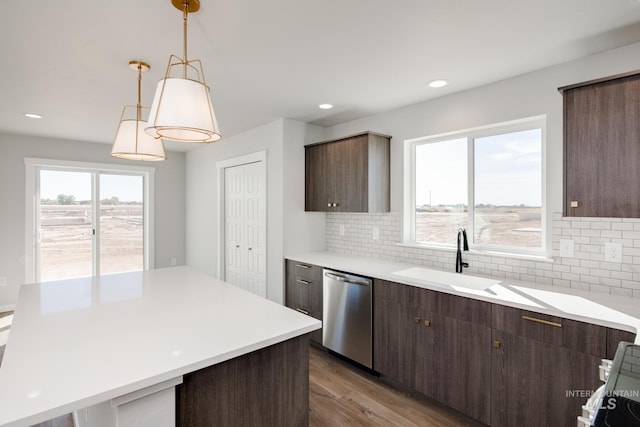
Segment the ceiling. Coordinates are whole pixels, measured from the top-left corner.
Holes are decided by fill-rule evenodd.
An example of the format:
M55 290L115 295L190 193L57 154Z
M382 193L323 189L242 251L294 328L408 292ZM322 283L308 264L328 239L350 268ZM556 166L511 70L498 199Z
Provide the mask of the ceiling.
M223 138L283 117L329 126L456 92L602 51L640 41L640 0L202 0L200 12L189 15L189 59L201 59ZM136 103L136 73L128 67L129 60L143 60L152 66L142 79L142 104L150 107L157 81L163 76L171 53L182 57L182 14L167 0L4 1L0 18L0 132L37 135L111 144L123 106ZM428 88L428 81L445 78L450 84L440 89ZM169 150L185 151L198 145L173 143L166 145ZM44 117L36 120L25 118L23 113L38 113ZM319 110L319 103L332 103L333 110Z

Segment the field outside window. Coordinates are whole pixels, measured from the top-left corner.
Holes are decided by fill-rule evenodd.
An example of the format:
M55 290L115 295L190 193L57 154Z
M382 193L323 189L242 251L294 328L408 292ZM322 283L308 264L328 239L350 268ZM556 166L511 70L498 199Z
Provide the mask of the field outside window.
M473 248L519 253L540 253L544 250L543 165L543 122L538 120L468 131L437 138L426 138L412 142L413 178L412 182L413 212L411 236L417 244L454 246L458 228L465 227Z

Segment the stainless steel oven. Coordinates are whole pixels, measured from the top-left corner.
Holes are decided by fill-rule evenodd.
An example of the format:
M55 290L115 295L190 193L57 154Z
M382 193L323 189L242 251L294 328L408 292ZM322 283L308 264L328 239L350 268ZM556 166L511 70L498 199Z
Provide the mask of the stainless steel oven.
M578 418L578 426L609 427L640 427L640 346L626 342L620 342L612 363L604 360L600 370L601 374L600 378L606 381L605 385L598 389L583 408L583 416Z

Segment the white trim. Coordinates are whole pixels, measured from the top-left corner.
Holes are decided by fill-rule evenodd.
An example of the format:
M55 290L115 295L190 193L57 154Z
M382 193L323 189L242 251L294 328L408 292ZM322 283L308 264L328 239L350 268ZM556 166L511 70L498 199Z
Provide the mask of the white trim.
M217 245L218 249L217 264L214 275L220 280L224 280L225 274L225 235L224 231L225 211L225 184L224 171L226 168L238 166L251 163L263 162L264 167L262 179L265 184L265 224L263 237L265 244L265 283L268 283L268 242L267 238L268 210L267 159L267 150L261 151L223 160L216 162L218 187L217 195L218 217L217 232L218 240Z
M94 171L107 172L127 172L148 173L156 171L154 167L135 166L131 165L109 164L90 162L83 162L49 159L35 158L24 158L25 165L42 166L52 170L56 168Z
M39 224L36 224L37 218L36 209L39 205L36 201L40 199L39 190L39 176L38 171L42 169L51 170L63 170L84 171L93 173L92 178L92 193L99 201L99 177L101 173L130 174L138 175L143 177L143 207L144 211L143 232L144 245L143 262L145 270L155 268L154 210L155 168L142 166L59 160L24 157L25 170L25 283L32 283L36 281L38 276L36 270L38 265L36 243L38 237ZM99 233L99 216L93 211L93 228L95 232L92 243L94 259L93 268L99 268L99 244L96 238ZM98 209L97 204L94 209Z

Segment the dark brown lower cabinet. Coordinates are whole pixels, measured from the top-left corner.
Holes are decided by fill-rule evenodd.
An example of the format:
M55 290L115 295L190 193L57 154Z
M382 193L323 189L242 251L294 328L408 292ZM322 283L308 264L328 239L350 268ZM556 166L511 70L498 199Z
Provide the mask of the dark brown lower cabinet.
M414 309L394 301L380 298L374 300L374 369L384 375L412 388L416 388L415 380L416 376L416 365L421 362L417 356L416 350L419 328L419 321L414 320Z
M183 384L176 387L176 426L189 427L232 426L308 426L309 396L309 333L302 336L187 374L183 378Z
M439 293L384 281L375 281L374 289L374 369L381 373L446 405L486 424L490 422L491 327L455 318L423 308L428 307L434 310L447 305L440 304Z
M486 424L490 423L491 397L491 391L489 386L491 382L491 328L442 315L433 315L429 320L435 336L433 341L435 357L433 371L426 374L434 377L435 381L432 395L435 399L452 408Z
M586 401L585 392L593 391L602 384L598 378L599 357L575 351L556 345L511 334L503 331L493 330L493 341L497 347L492 349L491 412L491 427L537 427L541 426L574 427L576 423L576 417L581 414L581 407Z
M320 320L323 318L323 268L319 266L294 261L290 260L286 260L285 265L286 270L285 295L285 302L286 306L302 313ZM322 344L322 329L311 332L311 340L319 344Z

